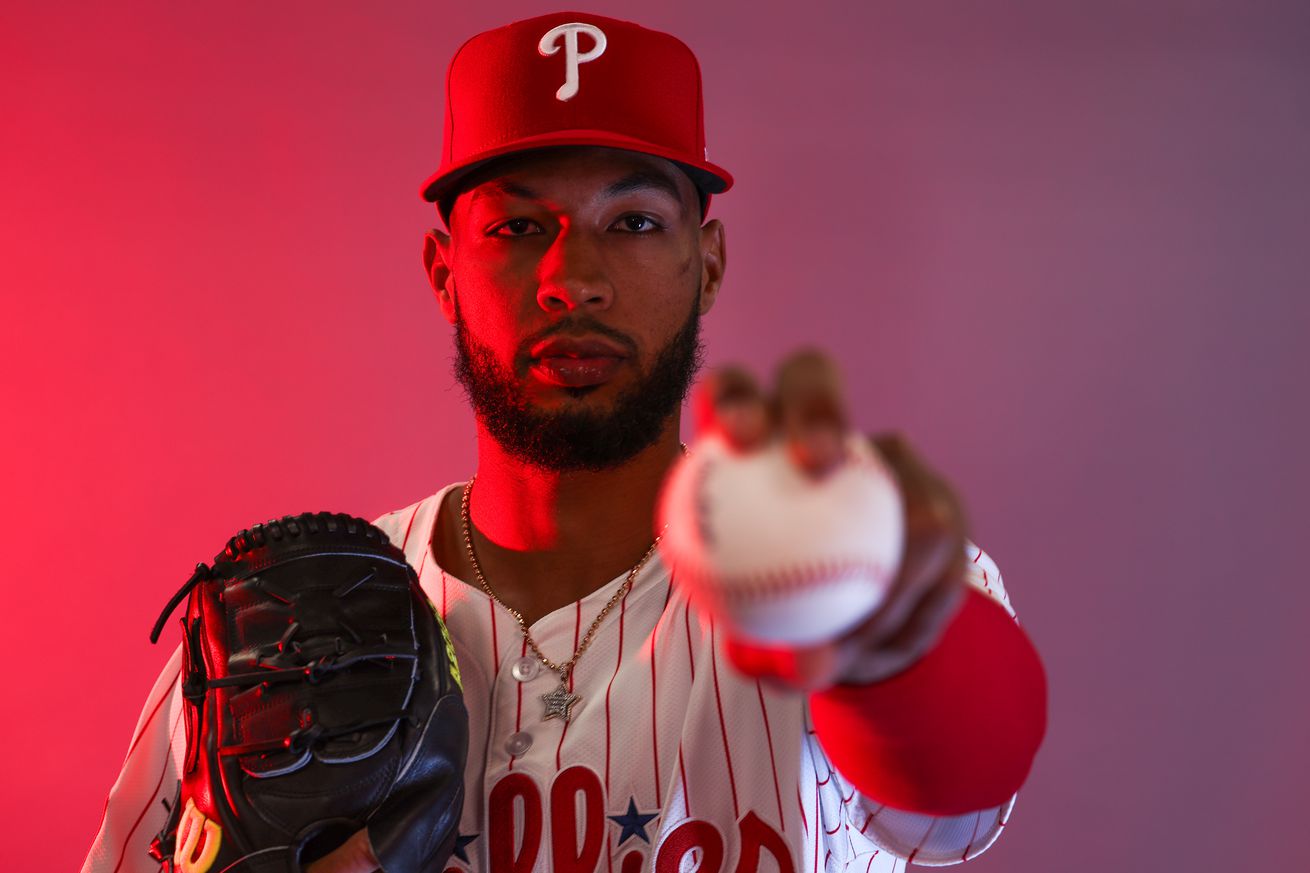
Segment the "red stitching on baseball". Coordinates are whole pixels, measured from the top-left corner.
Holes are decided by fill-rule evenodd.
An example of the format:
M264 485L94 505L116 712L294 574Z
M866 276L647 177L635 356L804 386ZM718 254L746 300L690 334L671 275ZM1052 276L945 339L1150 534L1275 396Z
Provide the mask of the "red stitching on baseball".
M679 573L699 585L713 586L717 595L729 601L741 598L776 597L785 595L800 589L809 589L848 580L850 576L861 572L879 579L887 574L882 563L854 559L761 570L747 573L718 573L699 568L690 568L684 563L678 567Z

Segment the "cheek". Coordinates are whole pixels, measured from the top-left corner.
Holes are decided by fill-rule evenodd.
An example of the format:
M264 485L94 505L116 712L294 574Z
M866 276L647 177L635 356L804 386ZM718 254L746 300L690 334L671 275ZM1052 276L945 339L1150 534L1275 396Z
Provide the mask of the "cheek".
M475 285L469 283L462 286L457 284L458 317L463 322L465 331L474 342L492 353L496 359L507 367L513 367L515 354L523 333L517 306L506 305L507 296L498 286Z
M653 241L634 242L609 259L606 268L618 294L628 298L626 302L649 307L657 304L661 310L677 310L681 319L681 310L691 304L686 295L699 289L700 262L696 252L681 244L658 244Z
M455 294L459 315L472 335L483 344L492 348L500 359L508 362L524 332L524 325L529 324L535 315L536 282L531 270L501 255L488 252L473 251L466 254L462 263L476 265L476 269L458 271L455 275Z
M470 332L485 346L494 351L498 359L508 363L513 354L516 341L516 335L510 322L495 317L487 319L469 319L467 326Z

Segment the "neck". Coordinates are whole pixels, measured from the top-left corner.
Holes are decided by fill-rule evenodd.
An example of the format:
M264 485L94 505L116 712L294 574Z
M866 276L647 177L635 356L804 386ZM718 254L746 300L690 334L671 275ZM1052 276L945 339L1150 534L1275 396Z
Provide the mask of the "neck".
M498 597L532 619L581 598L627 571L643 557L655 537L655 506L665 473L679 455L678 416L674 415L654 443L623 465L608 470L559 473L530 466L508 455L479 425L478 437L478 472L470 498L471 533L480 568Z

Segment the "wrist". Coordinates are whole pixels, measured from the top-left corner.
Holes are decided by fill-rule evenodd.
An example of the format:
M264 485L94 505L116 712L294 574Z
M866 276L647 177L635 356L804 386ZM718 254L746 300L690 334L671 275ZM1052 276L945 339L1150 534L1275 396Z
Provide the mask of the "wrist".
M1045 729L1046 692L1044 672L1030 641L1009 615L986 595L970 587L964 603L934 647L901 673L871 684L840 684L809 698L814 727L835 766L865 794L896 808L937 815L952 815L1002 804L1017 790L1026 777Z

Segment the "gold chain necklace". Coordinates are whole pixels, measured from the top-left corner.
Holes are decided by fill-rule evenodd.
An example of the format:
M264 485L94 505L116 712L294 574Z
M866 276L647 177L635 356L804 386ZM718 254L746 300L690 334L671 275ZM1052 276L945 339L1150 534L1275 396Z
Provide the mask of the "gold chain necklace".
M568 682L574 666L591 643L600 625L612 609L632 588L635 578L654 553L664 532L660 531L644 555L628 573L625 581L597 615L571 657L562 664L552 661L543 654L533 638L522 614L502 601L487 583L476 557L472 542L469 509L469 498L476 474L464 486L461 504L461 517L464 541L472 570L479 584L488 595L516 619L527 645L542 664L560 676L560 684L553 691L540 696L545 705L544 720L560 717L567 723L570 719L572 707L581 701L581 697L569 691Z

